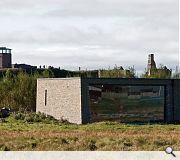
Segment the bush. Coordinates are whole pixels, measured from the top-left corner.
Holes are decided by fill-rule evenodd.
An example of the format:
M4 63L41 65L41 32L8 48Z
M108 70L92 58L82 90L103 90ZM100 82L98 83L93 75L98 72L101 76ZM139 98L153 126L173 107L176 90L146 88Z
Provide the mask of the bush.
M23 113L19 112L15 112L11 114L8 118L9 120L10 118L12 123L14 120L26 122L24 123L33 123L37 122L48 123L62 123L69 124L69 122L68 121L64 119L58 120L53 117L49 115L47 115L43 113L38 112L38 113L33 112Z
M25 116L23 113L18 113L20 112L16 113L12 113L11 116L16 120L24 120Z

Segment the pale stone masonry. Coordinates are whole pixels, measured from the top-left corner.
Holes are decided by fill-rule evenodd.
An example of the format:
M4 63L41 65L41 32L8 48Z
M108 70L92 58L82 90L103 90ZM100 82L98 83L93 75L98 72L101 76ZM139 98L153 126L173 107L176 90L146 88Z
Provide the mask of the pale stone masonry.
M57 119L65 119L72 123L82 124L81 109L81 82L80 78L67 78L65 79L38 79L37 82L37 106L36 111L38 112L42 112L46 114L51 115Z
M121 85L144 86L142 85L151 86L164 86L165 92L164 96L165 100L164 107L164 122L169 123L180 122L180 79L154 79L134 78L130 79L126 78L47 78L37 79L37 103L36 112L42 112L46 114L51 115L58 119L62 118L67 120L72 123L83 124L91 122L91 116L89 100L89 86L96 85L103 85L107 84L116 85Z

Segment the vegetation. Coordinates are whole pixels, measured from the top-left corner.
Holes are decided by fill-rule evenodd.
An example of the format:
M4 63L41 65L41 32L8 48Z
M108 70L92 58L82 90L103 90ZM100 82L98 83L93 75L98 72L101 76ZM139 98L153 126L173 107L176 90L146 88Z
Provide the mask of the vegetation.
M135 78L136 72L134 68L135 67L130 67L126 70L125 70L121 67L119 67L115 65L116 66L112 69L109 68L108 70L102 69L98 72L101 72L99 73L101 78Z
M23 111L35 111L36 103L36 83L37 78L45 78L62 76L71 77L75 76L90 77L94 77L96 73L95 71L77 72L64 72L64 69L63 71L63 75L58 74L59 69L52 69L54 70L48 69L42 69L34 71L31 73L27 72L23 70L19 70L7 69L8 70L3 70L2 74L2 78L0 80L0 108L4 107L8 107L12 109ZM108 73L108 74L116 76L119 72L118 68L114 68L114 70L106 72ZM132 68L127 74L127 76L132 77L133 77L134 72ZM106 73L105 69L102 73Z
M180 72L178 71L178 67L176 67L176 70L173 76L173 78L178 79L180 79Z
M32 117L30 118L23 118L24 114L19 113L17 114L13 114L9 117L5 119L1 119L0 128L0 150L14 150L12 151L29 150L43 151L50 150L62 150L66 151L70 150L93 151L95 150L100 151L122 151L126 150L131 151L144 150L151 151L164 150L165 147L169 145L173 146L175 150L180 150L180 125L135 125L125 124L114 122L103 122L84 125L79 125L67 123L66 121L59 121L55 120L51 117L40 114L34 115L36 114L32 113L28 115L27 112L25 117Z
M4 107L8 107L12 108L16 110L31 111L35 111L36 101L36 82L37 78L41 78L42 77L46 78L53 77L72 77L76 76L87 77L97 77L98 71L68 72L68 71L56 69L52 68L53 69L40 69L33 72L28 72L21 70L17 70L11 69L3 70L2 75L3 76L0 80L0 108ZM109 77L113 78L117 77L128 78L135 78L136 71L135 71L134 67L129 67L128 70L125 70L121 67L119 67L115 66L114 69L104 70L100 70L100 77ZM163 66L162 66L157 70L152 71L152 75L150 76L149 77L146 73L141 77L152 78L170 78L169 70ZM176 78L180 78L180 74L177 70L173 77Z
M171 78L172 76L172 70L168 69L166 66L162 65L161 64L159 68L156 68L151 70L151 74L149 76L148 74L145 70L145 73L140 77L147 78L162 78L166 79L167 78Z
M69 122L68 121L63 119L59 120L56 119L49 115L47 115L43 113L37 112L39 113L31 112L25 112L27 113L21 112L12 112L8 118L1 118L1 121L6 122L12 123L16 122L25 123L34 123L39 122L47 124L52 124L50 123L57 124L63 123L65 124L69 124Z
M175 150L180 150L180 125L133 125L114 122L105 122L83 125L70 124L65 120L56 120L52 117L43 114L29 113L27 111L35 111L36 93L36 79L43 77L54 77L61 76L59 71L55 72L50 69L47 70L37 71L30 73L20 70L14 70L8 69L5 73L3 70L2 78L0 81L0 107L9 107L14 109L17 111L23 111L23 113L20 112L11 114L9 118L0 118L0 150L34 150L38 151L53 150L80 150L85 151L92 150L110 150L114 151L119 150L131 150L129 151L138 150L164 150L164 147L169 145L173 146ZM119 77L119 69L116 68L111 71L102 71L106 74L113 75ZM130 68L130 77L133 78L135 74L134 68ZM71 76L72 72L63 71L63 76ZM179 74L177 71L176 78L178 78ZM86 75L91 76L87 71ZM81 72L76 74L81 76Z
M44 77L53 77L53 73L49 70L44 70L40 75L37 71L33 74L29 74L23 71L20 71L15 74L11 71L13 70L7 70L5 74L1 80L0 81L0 107L10 107L11 109L27 111L35 111L36 103L36 83L37 78Z

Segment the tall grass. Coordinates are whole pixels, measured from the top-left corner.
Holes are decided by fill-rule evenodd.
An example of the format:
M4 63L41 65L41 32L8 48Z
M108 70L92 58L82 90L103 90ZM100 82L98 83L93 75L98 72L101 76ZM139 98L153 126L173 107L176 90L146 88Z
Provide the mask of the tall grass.
M67 123L63 121L58 121L50 117L44 115L38 114L38 116L33 113L29 115L30 119L25 117L24 118L24 114L13 114L0 123L0 150L34 150L38 151L57 150L64 150L97 151L128 151L147 150L151 151L164 150L165 147L169 145L173 146L175 150L180 150L180 125L137 125L123 124L115 122L102 122L84 125L79 125Z

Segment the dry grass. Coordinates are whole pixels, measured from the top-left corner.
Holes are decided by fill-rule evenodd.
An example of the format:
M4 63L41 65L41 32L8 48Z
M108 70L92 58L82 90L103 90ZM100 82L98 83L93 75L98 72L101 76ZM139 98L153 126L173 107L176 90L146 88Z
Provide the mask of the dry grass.
M175 150L180 150L180 125L129 125L121 124L113 122L104 122L86 125L59 124L29 123L20 123L22 122L12 123L7 122L0 124L0 150L34 150L38 151L53 150L79 150L83 151L88 150L115 151L124 150L128 151L141 150L147 150L151 151L156 150L162 150L168 145L173 146Z

